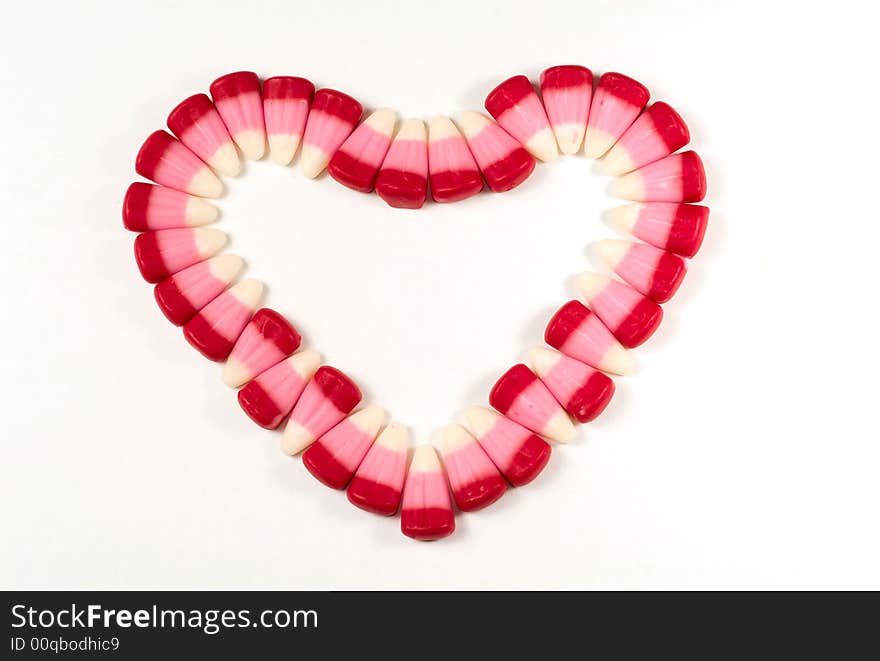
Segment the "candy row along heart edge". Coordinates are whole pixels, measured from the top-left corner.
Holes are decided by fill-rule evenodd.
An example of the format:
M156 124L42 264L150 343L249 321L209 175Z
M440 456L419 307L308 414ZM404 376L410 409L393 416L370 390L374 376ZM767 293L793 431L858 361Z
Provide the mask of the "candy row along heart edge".
M379 108L358 125L363 109L351 96L326 88L318 90L305 78L281 76L262 81L252 72L231 73L212 82L210 93L191 96L172 110L166 123L177 139L162 130L151 134L137 155L136 171L156 183L134 182L123 201L123 226L139 233L134 244L136 262L163 313L207 359L224 363L223 382L237 389L240 407L262 428L277 429L286 421L281 446L288 455L302 454L303 465L323 484L346 491L350 502L365 510L388 516L400 513L402 533L419 540L439 539L454 532L455 513L482 509L500 498L509 486L520 487L534 479L550 460L551 442L564 443L574 438L574 424L593 421L609 403L616 387L607 373L627 375L635 368L629 350L645 342L662 322L662 304L674 295L703 240L709 209L696 203L706 196L704 165L694 151L677 152L691 139L683 119L667 104L658 101L647 107L649 91L637 81L613 72L600 76L594 90L593 74L583 66L565 65L546 69L540 76L540 98L526 76L509 77L489 94L484 105L495 121L475 111L431 120L427 129L420 119L397 122L394 111ZM221 253L227 235L202 226L217 220L218 210L203 198L222 194L219 175L236 176L243 159L262 159L268 145L272 160L287 166L298 152L302 172L313 178L326 169L334 179L355 190L376 193L392 207L419 208L430 193L435 202L460 201L485 189L500 193L520 185L534 170L536 160L551 162L561 153L601 158L599 171L617 176L611 192L632 202L609 212L614 226L643 242L608 240L598 243L597 255L621 280L586 271L575 278L579 297L564 304L546 325L544 346L529 351L529 366L517 364L500 377L489 394L490 408L472 407L465 412L466 426L450 425L437 432L443 461L431 445L419 445L410 455L407 429L373 405L355 411L363 396L354 382L311 350L300 350L301 336L281 314L261 306L263 284L251 279L235 283L245 264L239 256Z

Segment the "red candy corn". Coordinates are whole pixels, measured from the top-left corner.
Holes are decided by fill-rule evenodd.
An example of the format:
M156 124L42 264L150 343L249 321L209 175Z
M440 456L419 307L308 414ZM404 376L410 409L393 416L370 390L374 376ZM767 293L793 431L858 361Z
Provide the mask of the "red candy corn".
M549 68L541 73L540 82L543 104L560 150L564 154L576 154L583 141L591 105L593 82L593 73L585 67L574 65L562 65Z
M347 489L347 497L350 502L361 509L381 515L390 516L398 511L407 468L407 457L408 435L405 427L397 423L391 423L385 428L372 445L358 468Z
M586 272L577 276L577 286L582 296L590 308L623 346L629 348L638 346L647 340L656 330L663 318L662 308L656 303L629 286L596 273Z
M700 202L706 195L706 178L703 164L696 152L688 151L682 153L674 154L638 169L615 180L610 187L610 194L624 199L643 202Z
M293 408L282 438L282 450L288 454L295 455L308 447L319 437L338 423L360 402L362 395L358 388L347 376L337 369L329 366L322 366L317 370Z
M218 209L207 201L167 187L139 182L134 182L128 187L123 204L123 223L126 229L138 232L167 229L194 227L214 222L218 216Z
M690 139L688 127L678 113L670 106L663 102L656 102L637 118L600 162L600 172L609 175L621 175L668 156L687 144Z
M260 80L254 72L242 71L225 75L215 80L210 87L210 92L218 111L230 134L247 160L258 160L264 156L266 138Z
M227 358L258 305L263 293L263 284L256 280L250 279L237 284L221 294L209 303L197 314L184 325L183 332L188 342L208 359L217 362Z
M473 437L465 429L458 425L450 425L439 431L444 462L455 502L460 511L474 511L484 508L499 499L507 489L507 484L495 465Z
M224 187L212 170L191 151L165 131L157 130L148 137L137 154L135 166L136 171L144 177L164 186L196 196L214 198L219 197Z
M186 146L203 161L220 174L234 176L239 174L241 166L235 145L224 123L211 100L204 94L196 94L184 100L171 111L167 119L167 126L178 138Z
M263 80L263 107L265 126L271 159L281 165L288 165L292 160L301 142L315 88L311 82L304 78L288 76L278 76Z
M529 354L529 362L534 370L556 399L572 417L582 423L588 422L596 418L606 408L615 391L614 383L608 376L581 362L552 350L544 348L533 348Z
M472 111L464 111L458 115L458 121L471 152L489 188L495 192L505 192L519 185L531 174L535 166L534 158L515 140L498 125L483 115Z
M252 380L238 392L238 400L241 407L250 418L259 425L267 429L275 429L290 412L320 365L320 356L314 351L306 350L295 354L265 371Z
M370 114L364 122L360 124L333 154L328 166L328 172L337 181L354 190L362 192L372 192L377 175L390 145L396 122L395 112L385 107Z
M435 449L427 444L416 447L403 489L401 520L401 530L404 535L420 541L432 541L446 537L454 532L455 524L453 509L446 477Z
M649 100L650 94L646 87L631 78L618 73L605 73L599 79L592 101L584 144L584 154L590 158L600 158L611 148L636 119Z
M304 465L314 477L324 484L335 489L345 489L376 438L384 418L384 412L379 406L369 406L347 417L323 435L304 452L302 458Z
M227 385L234 388L239 387L290 355L300 346L301 336L287 320L277 312L268 308L262 308L256 312L237 340L225 365L222 378Z
M354 129L361 116L363 109L360 103L348 95L328 88L319 90L315 95L309 113L303 138L303 144L300 163L303 174L309 178L317 177L327 166L332 156Z
M675 293L683 280L687 267L685 262L681 257L648 245L614 240L605 240L598 243L596 250L601 259L628 284L641 293L658 303L666 303Z
M376 193L389 205L396 208L420 209L427 198L428 176L428 150L426 129L423 121L418 119L408 119L403 122L388 150L376 180Z
M474 406L469 408L465 414L469 428L483 449L506 479L515 487L523 486L529 483L544 469L551 455L551 448L548 443L521 425L489 409Z
M634 369L632 357L614 337L595 314L578 301L572 300L561 307L550 320L545 330L545 341L551 346L573 358L603 371L624 375L631 373Z
M473 156L464 138L450 119L443 116L437 116L432 119L429 125L428 161L432 198L439 203L460 201L481 192L483 186L483 180Z
M516 75L501 83L488 94L484 104L485 108L505 131L522 144L531 155L545 163L555 160L559 153L555 137L549 123L546 112L529 79L523 75Z
M517 364L500 377L490 392L489 401L492 407L511 419L536 433L559 442L568 442L574 437L575 431L571 420L539 378L525 364Z
M693 257L698 251L702 243L707 225L709 209L702 205L657 202L655 203L635 203L621 206L614 209L609 213L611 222L622 230L658 248L686 257Z
M243 268L243 260L236 255L224 254L195 264L158 283L154 289L154 294L156 301L166 318L177 326L182 326L211 301L223 292Z
M147 232L137 235L134 244L134 252L137 265L144 279L148 282L155 283L194 264L217 254L227 242L227 234L215 229L195 228L197 229L170 229Z

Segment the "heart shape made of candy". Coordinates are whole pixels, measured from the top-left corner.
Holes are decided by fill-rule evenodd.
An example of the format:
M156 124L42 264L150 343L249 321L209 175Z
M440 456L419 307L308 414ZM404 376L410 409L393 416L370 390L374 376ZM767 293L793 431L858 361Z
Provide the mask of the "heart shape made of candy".
M289 455L301 454L303 464L321 483L346 492L352 505L387 517L400 513L402 533L417 540L436 540L455 530L455 513L479 510L498 500L509 487L522 487L546 467L554 444L572 440L576 423L588 423L603 412L616 389L610 374L627 375L634 369L630 351L652 336L663 318L662 305L674 295L707 230L708 208L698 204L707 194L703 163L695 151L679 151L691 141L687 125L673 108L661 100L648 105L650 93L641 83L617 72L595 77L585 66L563 65L543 70L537 87L523 74L506 79L487 95L484 106L490 116L467 110L454 116L399 121L394 111L381 107L362 120L363 106L349 95L291 75L260 79L253 71L224 74L210 85L210 96L198 93L180 102L167 117L168 130L151 133L136 156L135 170L154 183L132 182L123 201L123 226L135 233L134 257L162 312L207 359L224 363L223 382L237 390L240 407L259 426L272 431L285 425L280 446ZM301 172L311 179L325 172L349 189L378 195L392 208L419 209L430 199L435 203L458 202L485 190L502 193L523 183L539 163L578 153L599 160L599 172L614 176L611 193L630 202L609 212L615 226L637 240L601 240L596 252L618 279L588 271L575 277L579 298L564 303L546 324L545 345L529 350L529 366L519 362L498 378L487 399L491 408L476 405L465 411L466 427L452 423L438 432L443 460L430 444L410 450L406 426L385 420L385 410L373 404L357 409L363 397L357 385L339 369L323 364L318 352L301 348L301 335L280 313L260 305L264 286L253 278L235 282L244 266L241 257L221 253L227 238L222 231L204 227L218 219L218 209L207 200L223 193L220 176L238 176L242 159L260 160L268 149L271 160L287 167L298 153Z

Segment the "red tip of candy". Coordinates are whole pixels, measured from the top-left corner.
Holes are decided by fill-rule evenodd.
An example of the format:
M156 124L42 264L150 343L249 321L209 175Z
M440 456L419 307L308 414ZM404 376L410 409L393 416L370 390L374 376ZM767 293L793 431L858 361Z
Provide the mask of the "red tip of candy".
M480 173L476 170L464 170L460 171L446 171L430 174L431 194L435 202L442 203L449 203L464 200L482 191L484 184Z
M334 404L338 410L345 414L351 411L362 400L362 393L352 380L339 370L330 366L321 366L313 377L314 382L318 385L326 398Z
M135 171L148 179L154 179L155 171L156 167L168 148L176 142L175 138L163 130L158 130L150 134L141 147L136 157L135 164Z
M148 208L149 199L153 189L153 185L142 182L134 182L128 187L123 203L123 223L125 228L132 231L144 231L149 229L147 221L146 212Z
M338 182L349 188L359 192L368 193L373 190L379 168L372 164L363 161L341 149L334 153L328 165L328 173Z
M418 209L422 207L427 197L427 181L425 177L415 173L398 171L400 170L383 169L379 172L375 186L376 193L389 205L396 208Z
M615 385L612 379L605 374L597 371L588 380L571 398L566 407L567 412L580 422L585 423L595 419L602 413L612 399L615 391Z
M470 512L482 509L492 504L502 497L508 488L507 483L497 470L495 475L475 480L453 493L456 504L461 512Z
M207 114L215 110L214 105L207 95L200 93L189 97L180 102L169 114L166 122L168 127L173 133L179 137L202 117Z
M585 67L578 65L561 65L548 68L542 73L540 81L541 89L566 88L589 84L591 87L593 82L593 74L591 70Z
M487 96L483 105L491 115L497 119L503 112L519 103L522 99L535 92L529 79L523 75L516 75L504 81L495 87Z
M664 251L657 264L648 296L658 303L663 303L669 300L676 292L685 276L687 267L685 261L677 255Z
M276 429L286 413L280 410L269 395L256 380L251 380L238 393L238 401L243 411L257 424L266 429Z
M688 151L681 154L682 190L682 202L699 202L705 198L707 187L705 171L702 161L697 153L693 151Z
M669 236L665 248L670 251L689 258L694 256L699 250L703 241L708 222L709 208L701 205L680 204L676 211L676 217Z
M689 128L679 114L670 106L664 102L660 101L655 103L644 112L652 122L655 129L666 145L671 154L687 144L690 140Z
M637 81L622 74L613 72L609 72L602 75L599 79L597 87L603 88L606 92L635 106L642 107L646 105L650 97L650 92L646 87Z
M275 76L267 79L263 81L263 99L307 99L310 103L314 96L315 88L313 83L305 78L292 76Z
M264 339L272 343L285 355L291 355L301 345L301 336L287 319L277 312L269 308L262 308L255 313L250 322Z
M512 367L499 378L490 392L489 401L491 406L503 414L507 412L520 393L539 378L525 365L520 363Z
M238 95L255 91L260 93L260 80L256 73L249 71L241 71L227 74L216 79L209 87L212 98L216 101L220 99L234 97Z
M340 490L345 489L352 477L352 471L340 463L322 443L316 441L302 455L303 464L310 473L323 484L331 488Z
M558 349L563 346L568 338L583 322L592 312L577 300L571 300L560 308L547 324L544 337L547 344Z
M634 348L646 341L657 329L663 318L663 309L655 302L647 298L642 298L618 327L613 330L614 337L626 348Z
M420 541L434 541L451 535L455 529L454 514L451 509L439 508L421 508L412 510L404 509L401 515L401 531L407 536Z
M518 147L502 159L495 162L482 171L489 188L494 192L506 192L516 187L528 178L535 168L535 160L523 147Z
M352 97L342 92L328 88L322 88L315 94L313 103L312 110L318 110L327 114L336 116L348 123L352 124L356 124L359 120L363 112L363 108L361 104Z
M551 446L545 441L535 434L530 434L525 440L513 459L512 464L505 470L505 476L513 486L518 487L526 485L535 479L541 472L549 461L552 451Z
M384 485L356 475L351 481L347 491L347 498L351 503L359 508L369 512L385 516L392 516L398 511L401 499L401 490Z
M156 285L154 289L154 297L160 309L168 320L176 326L182 326L200 311L192 305L189 300L180 290L173 276L164 280Z

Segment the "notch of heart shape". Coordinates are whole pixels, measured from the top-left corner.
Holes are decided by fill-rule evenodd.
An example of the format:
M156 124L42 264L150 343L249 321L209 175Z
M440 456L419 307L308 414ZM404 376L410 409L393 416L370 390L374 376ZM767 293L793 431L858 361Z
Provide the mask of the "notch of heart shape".
M289 75L261 80L253 71L224 74L210 85L210 95L196 94L176 105L166 120L172 135L160 129L147 137L136 158L136 172L155 183L132 182L123 201L123 226L138 234L134 242L135 259L162 312L207 359L224 363L223 382L237 390L240 407L257 425L274 431L286 420L281 446L288 455L302 454L303 465L323 484L346 492L351 504L388 517L401 512L401 532L417 540L436 540L455 530L455 512L477 511L537 477L551 457L551 442L566 443L575 436L574 422L589 423L606 408L616 388L609 374L626 375L634 369L629 350L645 342L662 322L662 304L673 296L686 272L686 260L698 252L707 224L708 208L698 204L706 194L705 168L695 151L679 151L691 140L686 124L673 108L660 100L648 106L648 88L621 73L605 73L596 80L587 67L563 64L541 72L538 90L525 75L510 77L488 93L484 106L493 119L471 110L449 117L398 120L394 111L382 107L362 120L362 105L349 95ZM217 220L218 209L204 198L218 197L224 189L218 176L238 176L242 159L263 159L267 145L271 159L287 167L298 153L302 173L312 179L327 169L331 177L351 190L377 194L393 208L419 209L431 198L436 203L458 202L487 189L498 194L522 184L540 162L580 152L599 161L599 172L615 176L610 192L632 202L610 211L613 224L639 241L605 240L598 244L597 254L620 279L586 271L575 278L580 298L565 303L547 323L544 346L529 351L529 365L515 364L497 380L488 397L490 408L475 405L465 412L467 428L454 423L438 431L443 461L431 445L420 445L410 454L407 429L396 421L385 425L385 410L372 404L355 411L363 396L345 373L322 362L315 350L300 350L301 336L279 312L260 306L263 284L251 278L235 283L244 263L239 256L221 253L227 235L204 226Z

